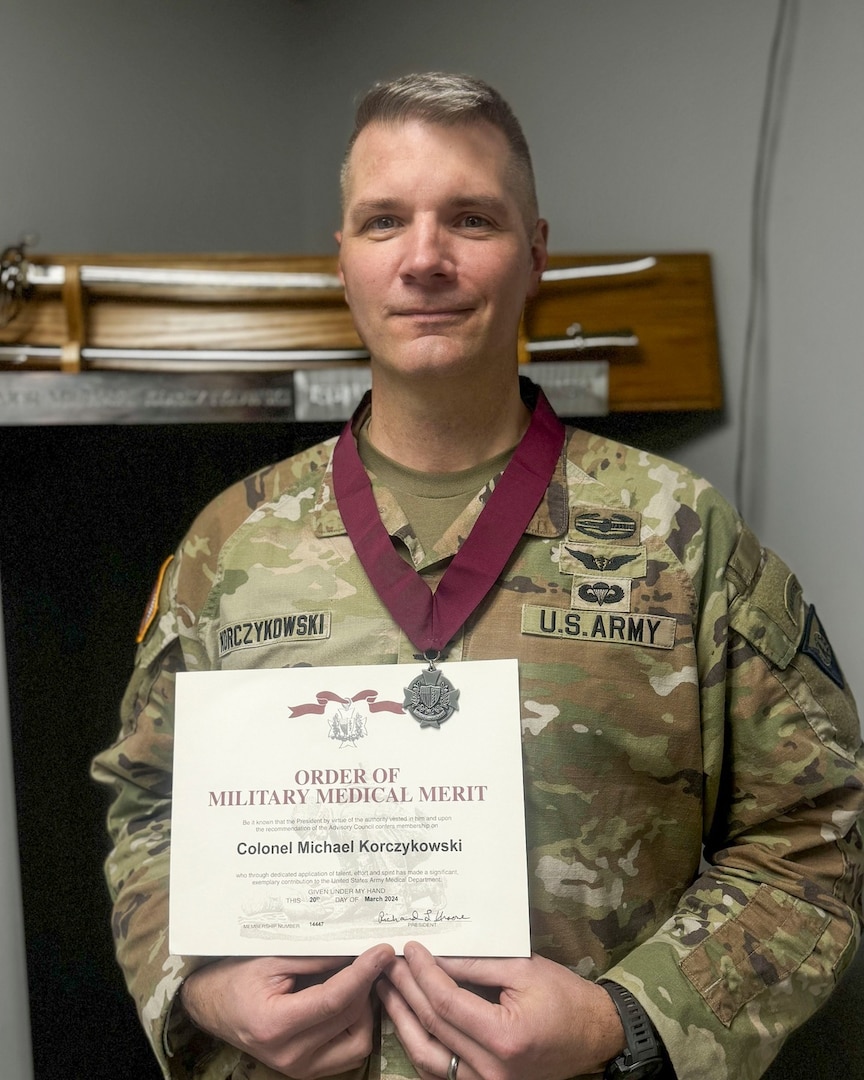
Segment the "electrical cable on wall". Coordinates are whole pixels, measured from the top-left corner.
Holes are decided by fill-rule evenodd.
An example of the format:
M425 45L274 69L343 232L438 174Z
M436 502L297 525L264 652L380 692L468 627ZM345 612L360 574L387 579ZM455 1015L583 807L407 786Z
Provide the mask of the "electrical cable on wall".
M764 371L767 364L769 335L768 300L768 225L771 190L782 116L786 100L799 13L799 0L779 0L777 15L770 51L765 93L762 111L751 207L750 270L750 288L739 403L739 426L735 476L735 497L738 508L746 517L745 490L749 448L748 409L758 367Z

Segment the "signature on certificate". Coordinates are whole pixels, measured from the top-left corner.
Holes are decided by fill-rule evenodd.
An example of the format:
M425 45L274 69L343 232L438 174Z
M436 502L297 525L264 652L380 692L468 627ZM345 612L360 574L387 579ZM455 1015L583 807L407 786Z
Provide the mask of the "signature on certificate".
M470 916L462 914L453 914L446 912L442 909L434 909L430 908L423 911L414 910L409 914L393 914L381 911L378 916L378 923L395 923L424 924L446 922L471 921Z

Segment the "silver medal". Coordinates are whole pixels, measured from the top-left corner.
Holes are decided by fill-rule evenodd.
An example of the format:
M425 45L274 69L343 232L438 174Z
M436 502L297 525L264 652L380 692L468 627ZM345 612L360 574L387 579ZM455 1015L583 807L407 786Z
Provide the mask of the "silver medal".
M402 706L419 722L421 727L432 726L437 728L457 711L459 692L435 665L431 655L427 654L430 666L418 675L405 689L405 698Z

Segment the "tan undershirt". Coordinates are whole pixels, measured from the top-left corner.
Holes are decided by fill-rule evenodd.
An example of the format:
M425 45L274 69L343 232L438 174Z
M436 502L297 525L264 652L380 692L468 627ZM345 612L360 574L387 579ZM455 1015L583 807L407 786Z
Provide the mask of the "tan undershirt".
M380 453L371 443L368 436L368 423L361 428L358 438L358 451L363 467L374 474L373 487L379 482L392 492L424 551L429 553L447 530L488 482L505 468L514 451L514 447L469 469L456 472L438 473L423 472L406 467Z

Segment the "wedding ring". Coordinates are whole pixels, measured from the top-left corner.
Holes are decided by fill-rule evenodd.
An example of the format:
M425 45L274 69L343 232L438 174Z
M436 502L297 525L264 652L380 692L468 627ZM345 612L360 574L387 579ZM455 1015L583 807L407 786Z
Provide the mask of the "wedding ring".
M446 1080L456 1080L460 1059L456 1054L452 1054L446 1077Z

